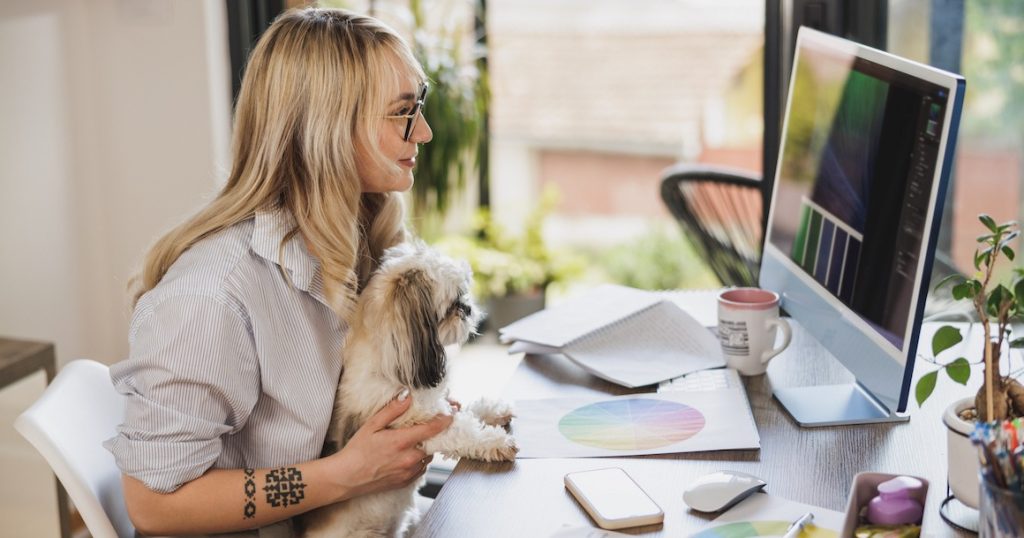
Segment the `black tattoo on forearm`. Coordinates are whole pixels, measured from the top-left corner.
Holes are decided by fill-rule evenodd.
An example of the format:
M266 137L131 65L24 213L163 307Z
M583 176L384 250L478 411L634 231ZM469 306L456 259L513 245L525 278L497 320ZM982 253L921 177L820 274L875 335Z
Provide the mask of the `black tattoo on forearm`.
M244 519L250 519L255 516L256 508L255 498L256 486L254 479L254 469L250 468L244 468L245 478L244 490L246 499L244 507Z
M287 506L301 503L304 498L304 490L306 486L302 481L301 471L294 467L282 468L269 471L265 477L266 483L263 489L266 493L266 500L272 507Z

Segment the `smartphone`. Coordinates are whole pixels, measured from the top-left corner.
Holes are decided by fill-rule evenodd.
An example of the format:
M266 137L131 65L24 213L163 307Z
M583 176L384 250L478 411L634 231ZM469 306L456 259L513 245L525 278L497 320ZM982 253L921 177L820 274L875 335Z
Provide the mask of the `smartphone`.
M610 530L661 523L665 517L663 511L623 469L615 467L569 473L564 478L565 486L593 519L599 527Z

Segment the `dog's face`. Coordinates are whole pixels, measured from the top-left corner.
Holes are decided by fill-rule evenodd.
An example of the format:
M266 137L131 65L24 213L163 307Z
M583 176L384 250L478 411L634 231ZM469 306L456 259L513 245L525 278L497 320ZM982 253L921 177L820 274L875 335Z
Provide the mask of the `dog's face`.
M362 314L366 328L377 333L384 343L383 372L396 374L401 385L417 388L437 387L446 376L446 359L444 346L464 343L476 329L482 315L470 294L472 274L468 264L451 259L417 241L396 246L386 251L380 267L363 292L369 302Z

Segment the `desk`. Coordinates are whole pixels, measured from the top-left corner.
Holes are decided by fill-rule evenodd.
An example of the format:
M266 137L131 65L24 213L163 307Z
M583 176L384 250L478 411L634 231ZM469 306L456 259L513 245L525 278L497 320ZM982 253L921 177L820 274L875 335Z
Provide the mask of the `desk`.
M47 343L19 340L0 337L0 389L40 370L45 372L47 385L51 382L56 374L56 363L54 345ZM59 480L56 480L57 498L61 534L62 538L69 538L71 534L68 501L67 495Z
M770 363L768 375L743 379L761 438L761 450L592 459L524 459L503 465L461 460L414 534L418 537L546 537L563 525L594 525L563 486L563 475L572 471L619 465L635 478L665 511L664 524L622 531L645 536L686 536L701 529L713 518L688 511L680 496L685 486L701 475L725 468L747 472L767 480L769 494L844 512L849 488L855 474L862 471L896 472L925 477L930 483L923 528L925 536L969 536L955 531L939 518L938 507L946 493L946 431L939 418L946 405L956 397L973 393L967 388L940 380L936 392L921 410L911 402L912 420L907 423L801 429L772 397L771 385L788 386L850 382L851 375L809 338L796 335L790 348ZM506 399L626 394L651 390L630 390L595 378L561 356L525 356L503 392ZM931 370L928 364L918 369L918 376ZM494 346L493 353L505 353L502 347Z

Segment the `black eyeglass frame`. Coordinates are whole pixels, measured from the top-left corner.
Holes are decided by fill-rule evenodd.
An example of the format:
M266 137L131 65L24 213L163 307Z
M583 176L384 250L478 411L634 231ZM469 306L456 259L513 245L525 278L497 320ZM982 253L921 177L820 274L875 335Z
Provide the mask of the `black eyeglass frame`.
M403 141L409 141L422 110L428 89L428 85L424 83L419 90L417 98L409 114L395 115L389 115L384 117L387 119L405 119L407 122L403 137Z

